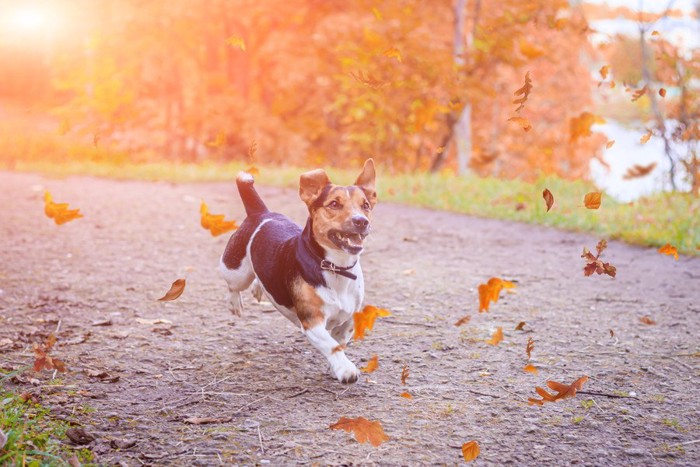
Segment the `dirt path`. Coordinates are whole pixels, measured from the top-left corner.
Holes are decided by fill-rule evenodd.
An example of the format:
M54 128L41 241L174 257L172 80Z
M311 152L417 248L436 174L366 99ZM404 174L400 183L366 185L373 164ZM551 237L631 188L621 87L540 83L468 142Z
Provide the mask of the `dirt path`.
M133 465L296 464L459 464L462 443L476 438L482 447L476 464L561 465L700 464L700 359L700 259L683 257L677 262L652 250L611 242L603 258L618 267L618 278L582 276L581 247L594 248L597 238L545 228L385 204L376 208L374 231L363 259L368 303L393 310L393 317L378 321L372 334L348 348L348 356L360 366L377 353L380 368L354 386L342 386L327 375L326 365L294 327L268 305L258 305L246 292L244 317L236 318L226 310L226 287L215 269L228 235L213 238L199 226L199 200L206 199L211 211L240 217L242 210L233 183L180 185L78 178L55 180L33 174L0 173L0 362L4 368L18 368L32 362L31 344L59 328L55 355L66 361L70 371L51 386L48 371L38 376L42 385L8 384L13 390L34 390L56 414L74 419L98 438L90 445L99 463ZM584 374L590 377L583 390L627 397L584 395L539 407L524 402L548 379L569 383ZM349 433L327 429L342 416L378 419L391 439L377 448L356 442ZM477 286L492 276L518 280L517 292L505 295L488 313L478 314ZM50 189L56 199L81 208L86 217L58 228L43 215L42 189ZM261 191L270 206L303 223L305 210L293 191L263 187ZM180 300L168 303L156 302L175 278L187 276L188 285ZM538 376L523 371L527 338L534 338L533 362L539 369ZM184 421L192 416L224 419L219 423L195 426ZM504 341L497 346L485 344L497 326L503 327ZM120 451L109 446L112 439L137 441L133 447ZM111 383L88 375L89 370L103 371L120 379ZM406 387L401 385L400 375L404 363L411 369ZM472 321L458 329L453 322L468 313ZM645 314L657 322L654 326L639 322ZM526 321L525 332L513 330L520 321ZM146 324L153 319L167 319L170 323ZM411 400L399 396L406 390L414 396Z

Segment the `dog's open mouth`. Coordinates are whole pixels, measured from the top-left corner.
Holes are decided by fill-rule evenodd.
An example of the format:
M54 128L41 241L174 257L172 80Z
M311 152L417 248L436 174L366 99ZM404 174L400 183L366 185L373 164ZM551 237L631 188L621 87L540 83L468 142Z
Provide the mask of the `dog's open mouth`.
M357 254L363 250L363 242L369 233L345 232L338 230L331 230L328 234L329 239L340 249L352 254Z

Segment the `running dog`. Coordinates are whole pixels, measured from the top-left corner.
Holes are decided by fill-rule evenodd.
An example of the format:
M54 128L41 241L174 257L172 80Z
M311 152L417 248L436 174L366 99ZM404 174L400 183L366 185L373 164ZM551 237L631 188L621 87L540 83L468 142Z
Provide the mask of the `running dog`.
M254 187L254 178L243 171L237 177L237 187L248 216L229 240L220 261L220 270L231 291L231 308L233 313L240 316L242 309L241 292L253 284L253 294L259 301L264 294L281 314L300 327L311 343L329 361L332 374L341 383L355 383L360 374L357 368L345 355L344 349L353 332L353 314L361 309L364 298L364 283L359 258L370 230L371 213L377 201L375 185L375 167L372 159L368 159L353 186L334 185L322 168L301 174L299 193L301 200L308 206L309 216L303 229L282 214L270 212Z

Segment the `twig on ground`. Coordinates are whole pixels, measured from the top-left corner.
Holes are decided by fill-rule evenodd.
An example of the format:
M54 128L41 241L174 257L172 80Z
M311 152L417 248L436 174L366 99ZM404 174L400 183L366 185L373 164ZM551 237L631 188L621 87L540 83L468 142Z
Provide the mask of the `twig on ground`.
M242 411L244 409L253 404L268 398L270 398L270 396L264 396L251 402L241 407L233 413L238 413Z
M437 328L438 326L433 324L423 323L414 322L402 321L384 318L383 322L390 324L400 325L413 326L420 326L430 328Z
M525 398L518 394L509 390L503 386L501 385L499 385L500 388L514 396L518 397L518 398L524 402L527 402Z
M61 327L62 321L62 320L63 319L59 318L56 329L55 328L54 335L57 335L59 332Z
M639 399L635 396L625 395L606 393L597 392L593 391L586 391L578 390L577 394L602 396L612 398L626 398Z
M259 440L261 451L262 454L265 454L265 450L263 444L261 432L260 427L260 425L259 422L257 428Z
M216 385L221 383L231 378L232 376L230 375L217 381L216 380L209 383L201 387L201 391L202 390L212 385Z
M292 395L286 398L289 399L294 398L304 394L310 391L309 390L308 388L305 389Z
M494 398L501 398L501 396L491 394L483 393L469 389L467 389L467 391L472 393L478 395L486 396Z

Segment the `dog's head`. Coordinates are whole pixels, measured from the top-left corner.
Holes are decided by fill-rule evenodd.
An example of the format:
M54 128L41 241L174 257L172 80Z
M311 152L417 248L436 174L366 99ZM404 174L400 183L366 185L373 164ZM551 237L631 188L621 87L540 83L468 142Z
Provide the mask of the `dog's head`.
M372 159L368 159L365 163L362 171L356 180L354 185L342 186L332 184L324 170L319 169L304 173L300 178L300 197L308 207L313 229L314 238L321 246L328 250L340 250L352 255L360 254L364 247L364 241L368 234L370 229L371 214L377 200L375 185L375 167Z

